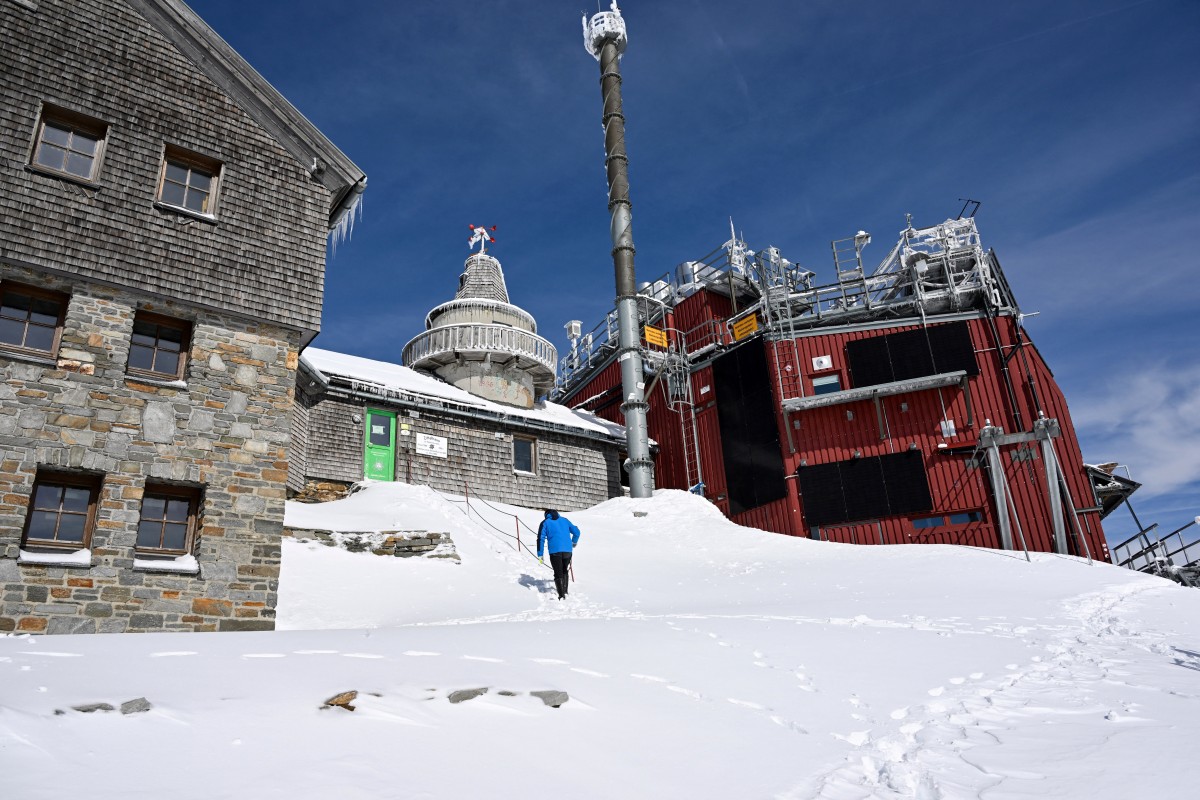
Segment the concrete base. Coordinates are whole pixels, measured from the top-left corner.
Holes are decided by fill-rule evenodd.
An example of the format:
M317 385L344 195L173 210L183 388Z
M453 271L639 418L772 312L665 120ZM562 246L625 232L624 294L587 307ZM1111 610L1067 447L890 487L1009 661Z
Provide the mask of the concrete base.
M437 374L448 382L479 397L496 402L527 409L533 408L536 398L532 376L522 372L516 372L509 375L497 374L494 366L479 362L468 362L461 365L451 364L437 369Z

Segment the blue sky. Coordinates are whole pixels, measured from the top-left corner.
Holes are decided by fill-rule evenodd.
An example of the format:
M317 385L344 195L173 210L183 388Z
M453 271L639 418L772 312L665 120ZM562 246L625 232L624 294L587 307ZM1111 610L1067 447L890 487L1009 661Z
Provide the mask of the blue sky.
M1200 513L1200 357L1197 346L1200 264L1200 4L1193 0L1107 0L971 4L940 2L630 0L623 8L631 39L623 65L638 279L651 279L725 241L731 215L752 247L779 246L786 257L832 281L829 241L865 228L876 237L867 261L882 259L910 212L919 226L957 215L963 196L983 201L977 218L985 245L996 249L1025 312L1041 311L1027 326L1067 394L1088 461L1120 460L1144 486L1133 502L1141 518L1171 530ZM452 296L467 250L468 223L500 226L492 251L503 263L512 300L535 315L543 333L564 349L563 322L576 317L591 328L613 301L597 65L582 47L579 3L544 0L481 2L330 3L311 0L192 0L192 7L369 174L363 221L329 263L321 347L395 362L431 307ZM1133 531L1130 516L1121 510L1106 521L1110 540Z

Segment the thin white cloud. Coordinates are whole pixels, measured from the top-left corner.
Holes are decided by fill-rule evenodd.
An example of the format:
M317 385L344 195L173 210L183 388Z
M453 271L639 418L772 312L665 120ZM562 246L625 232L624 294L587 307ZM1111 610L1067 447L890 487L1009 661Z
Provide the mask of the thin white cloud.
M1133 478L1143 484L1140 495L1150 497L1176 492L1195 496L1200 506L1200 363L1194 361L1181 365L1151 364L1109 374L1102 385L1087 393L1077 393L1072 400L1072 417L1080 437L1085 459L1092 463L1113 460L1129 465Z

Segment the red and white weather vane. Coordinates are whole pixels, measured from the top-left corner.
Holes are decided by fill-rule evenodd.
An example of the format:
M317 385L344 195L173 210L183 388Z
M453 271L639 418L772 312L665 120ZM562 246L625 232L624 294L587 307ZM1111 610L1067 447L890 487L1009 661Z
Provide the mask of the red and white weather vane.
M469 238L469 247L473 247L477 242L480 246L480 254L486 253L486 244L489 242L495 243L495 239L489 231L493 232L497 230L497 226L494 225L489 228L484 226L468 225L472 232Z

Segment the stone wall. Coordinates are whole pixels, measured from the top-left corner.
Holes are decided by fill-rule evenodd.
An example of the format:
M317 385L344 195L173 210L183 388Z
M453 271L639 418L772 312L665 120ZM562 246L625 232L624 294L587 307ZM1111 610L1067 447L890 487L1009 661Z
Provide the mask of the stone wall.
M618 458L622 443L556 431L540 430L522 424L520 417L498 420L473 418L445 411L417 410L391 400L369 406L398 412L396 481L432 486L437 490L460 495L466 491L486 499L533 507L551 507L569 510L584 508L622 494ZM363 479L363 421L368 404L362 400L325 394L310 401L306 478L316 480L355 481ZM518 473L513 468L513 435L536 438L536 474ZM447 438L446 459L415 452L417 433ZM401 436L400 425L409 425L409 436Z
M14 355L0 349L0 631L43 631L53 633L180 630L273 629L277 594L291 408L300 333L181 307L114 288L57 278L0 263L0 279L30 283L71 294L57 360ZM30 495L39 467L86 473L102 479L88 565L66 566L20 563L20 546ZM134 547L143 491L148 480L186 485L203 491L193 554L199 574L183 574L134 566ZM138 308L192 321L192 339L185 381L159 384L129 377L126 368L133 317Z
M294 529L284 527L283 535L299 541L311 541L330 547L343 549L349 552L369 552L374 555L406 558L423 557L461 561L449 534L442 532L418 531L375 531L351 532L310 529Z

